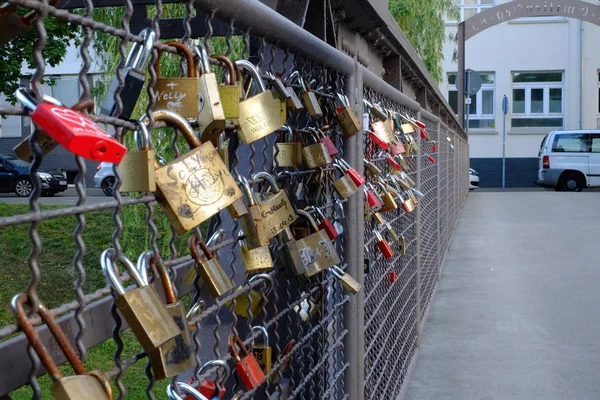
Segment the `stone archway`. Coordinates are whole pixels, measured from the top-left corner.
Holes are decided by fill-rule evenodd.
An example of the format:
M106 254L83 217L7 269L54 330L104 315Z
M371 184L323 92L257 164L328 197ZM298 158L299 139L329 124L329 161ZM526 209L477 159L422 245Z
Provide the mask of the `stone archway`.
M458 116L459 122L464 129L465 117L464 109L465 105L465 85L464 81L465 69L465 42L482 31L504 22L524 17L540 17L557 16L573 18L600 26L600 5L590 3L579 0L515 0L486 10L458 24L458 74L457 79L458 101Z

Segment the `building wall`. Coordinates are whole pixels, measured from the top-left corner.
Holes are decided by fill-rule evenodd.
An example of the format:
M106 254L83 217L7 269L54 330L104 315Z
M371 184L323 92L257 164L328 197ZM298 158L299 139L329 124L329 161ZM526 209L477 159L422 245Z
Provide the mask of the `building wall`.
M483 31L466 42L466 68L484 72L495 72L495 94L494 98L495 118L494 129L469 129L471 166L479 172L482 186L500 186L497 165L501 163L503 140L503 117L501 106L504 94L508 97L510 106L506 121L506 157L511 160L507 165L507 182L513 182L517 185L534 184L538 168L536 159L543 136L554 129L596 129L599 125L598 100L599 92L598 73L600 66L600 52L598 48L599 27L573 19L558 17L539 17L519 19L503 23ZM564 128L511 128L511 119L513 112L512 89L512 71L563 71L563 102ZM451 59L456 46L450 40L445 44L443 68L447 72L457 72L457 64ZM447 34L456 34L457 24L447 23ZM439 85L443 93L448 93L448 81ZM508 1L495 1L497 5Z

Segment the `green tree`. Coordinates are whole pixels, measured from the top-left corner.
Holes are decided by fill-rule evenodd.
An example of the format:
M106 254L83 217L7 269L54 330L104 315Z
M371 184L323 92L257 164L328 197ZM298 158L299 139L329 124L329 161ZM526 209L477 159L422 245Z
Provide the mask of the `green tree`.
M459 20L459 12L452 0L390 0L389 7L391 13L425 64L434 79L440 82L443 74L441 63L443 59L443 45L447 39L454 40L454 35L446 36L445 27L445 19Z

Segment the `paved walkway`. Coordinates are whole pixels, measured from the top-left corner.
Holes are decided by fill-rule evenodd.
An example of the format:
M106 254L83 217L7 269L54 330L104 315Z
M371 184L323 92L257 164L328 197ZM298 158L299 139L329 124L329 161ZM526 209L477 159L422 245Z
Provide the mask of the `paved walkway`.
M408 400L600 400L600 193L512 192L508 193L471 193L462 214L445 263L436 298L424 330L418 363L408 390Z

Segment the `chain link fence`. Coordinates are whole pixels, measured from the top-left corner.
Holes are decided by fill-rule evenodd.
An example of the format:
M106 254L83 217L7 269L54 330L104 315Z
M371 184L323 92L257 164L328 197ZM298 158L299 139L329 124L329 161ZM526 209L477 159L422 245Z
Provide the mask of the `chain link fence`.
M337 196L332 183L341 177L339 168L280 167L281 142L290 139L284 132L275 133L248 145L241 143L232 124L226 125L226 148L232 177L252 180L255 173L265 171L276 177L297 211L313 205L334 223L340 235L333 241L343 270L363 285L358 295L349 295L330 270L308 278L289 274L289 261L280 257L284 245L279 239L270 243L276 267L259 280L247 281L238 233L243 226L224 210L190 234L207 240L222 229L224 236L210 246L236 288L228 294L214 299L197 275L193 281L185 277L195 264L186 245L189 234L179 237L166 221L153 193L126 195L115 190L112 199L90 204L84 181L91 165L81 157L73 156L80 172L75 182L77 198L75 205L50 208L40 207L43 183L38 172L45 164L37 129L28 142L33 156L29 176L33 189L26 212L0 217L0 229L26 228L30 254L22 263L29 284L13 288L10 280L2 283L12 294L25 293L31 310L47 304L88 369L101 368L111 381L115 398L166 398L166 384L187 380L195 386L214 376L215 369L200 370L205 362L219 360L235 365L228 347L228 336L237 334L251 350L254 342L264 340L255 326L265 327L273 355L272 368L263 382L247 391L237 375L222 381L228 397L239 392L240 398L273 399L395 399L403 392L417 353L419 337L449 243L468 189L468 146L464 134L453 131L437 117L347 56L257 1L190 1L181 4L184 15L176 20L162 17L168 4L126 0L121 4L107 4L120 22L112 26L94 18L99 10L91 0L56 7L45 0L14 0L9 3L39 12L33 26L39 38L34 51L36 63L30 86L36 92L46 69L43 56L47 39L45 25L49 18L76 24L81 30L81 101L94 99L88 73L94 60L93 41L99 31L119 40L116 75L121 77L130 44L144 41L131 27L151 26L157 37L146 73L146 101L138 108L151 117L157 100L155 66L158 51L177 53L166 41L176 39L189 45L201 43L209 51L219 48L226 57L248 59L264 73L268 71L285 79L296 71L311 85L323 109L323 118L313 118L307 111L285 112L286 124L291 130L291 140L311 145L313 128L325 128L339 155L367 179L371 191L380 191L377 176L364 169L364 158L390 176L388 156L373 142L368 121L360 134L345 140L336 118L335 100L338 93L346 95L360 120L369 120L364 100L395 112L405 124L410 117L425 123L429 140L423 140L415 133L418 149L405 157L404 171L423 195L409 213L401 204L408 196L396 198L398 208L382 214L386 225L364 212L365 197L362 190L345 201ZM156 379L146 353L130 334L107 285L94 277L101 276L99 257L89 258L109 247L134 261L145 249L164 261L177 296L187 309L201 300L204 308L189 319L195 368L164 381ZM50 382L40 360L13 319L0 327L0 399L48 398ZM62 257L73 262L64 269L62 283L72 292L68 301L58 304L47 283L52 266L42 258L46 249L58 244L46 238L48 224L62 218L74 218L75 228ZM179 132L150 117L151 138L175 157L187 153ZM134 123L95 112L88 114L92 120L112 127L119 140L138 127ZM35 312L28 317L59 366L67 361ZM99 214L105 217L102 223L110 228L106 237L91 243L88 223ZM22 107L0 107L0 115L30 115ZM118 89L115 94L116 108L122 109L130 93ZM253 312L253 295L262 291L266 297ZM381 251L381 241L388 243L393 255L387 259ZM122 184L123 174L115 164L116 189ZM0 311L11 313L10 299L4 299ZM238 302L247 303L246 314L234 311ZM222 64L212 58L213 67L220 77ZM264 292L264 282L272 280L272 290ZM458 129L455 120L446 120Z

